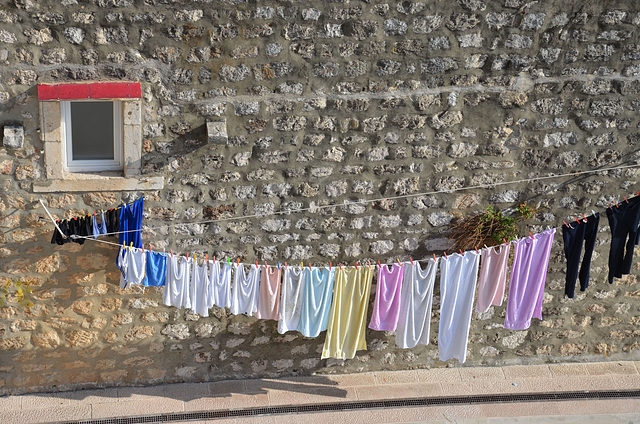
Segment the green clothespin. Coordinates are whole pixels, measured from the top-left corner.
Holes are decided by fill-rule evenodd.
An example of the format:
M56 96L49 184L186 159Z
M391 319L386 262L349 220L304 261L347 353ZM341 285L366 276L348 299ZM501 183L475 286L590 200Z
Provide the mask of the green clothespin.
M231 265L230 258L229 257L227 258L228 262L227 262L230 267Z

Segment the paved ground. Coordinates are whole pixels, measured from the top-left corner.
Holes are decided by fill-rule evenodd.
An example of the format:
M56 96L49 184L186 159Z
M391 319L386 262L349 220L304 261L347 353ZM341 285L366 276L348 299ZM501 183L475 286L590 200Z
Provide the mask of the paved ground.
M640 362L616 362L435 369L406 371L390 371L356 374L182 384L147 387L127 387L59 393L0 397L0 423L35 423L94 419L195 411L211 411L276 406L342 402L486 394L541 393L590 390L640 390ZM487 423L513 423L538 422L571 423L640 423L640 398L627 399L533 402L412 407L249 417L208 421L218 423L332 423L432 422L474 424ZM491 417L509 417L500 420Z

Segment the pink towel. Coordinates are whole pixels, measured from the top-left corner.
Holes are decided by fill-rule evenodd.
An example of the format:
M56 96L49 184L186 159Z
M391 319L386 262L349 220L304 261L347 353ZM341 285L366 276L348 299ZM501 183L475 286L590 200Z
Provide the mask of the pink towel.
M257 310L255 316L259 319L265 319L280 320L280 279L281 273L279 267L273 267L266 265L268 266L261 266L261 271Z
M486 312L491 305L501 306L504 297L505 287L510 249L510 244L505 245L501 245L499 251L497 250L498 246L489 247L482 250L482 263L478 285L478 292L476 304L476 311L480 313Z
M403 276L403 266L398 263L393 263L391 270L385 265L379 267L375 302L374 303L373 312L369 328L380 331L395 331L397 326L399 314L401 294L401 288Z

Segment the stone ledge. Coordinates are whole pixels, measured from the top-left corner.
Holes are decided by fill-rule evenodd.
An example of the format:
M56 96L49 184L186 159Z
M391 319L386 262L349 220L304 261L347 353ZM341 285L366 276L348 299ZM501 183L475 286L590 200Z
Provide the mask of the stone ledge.
M111 191L116 191L159 190L164 188L164 177L136 177L136 178L96 176L88 176L85 178L78 178L59 180L51 180L43 182L33 182L33 192L38 193L65 192L88 192Z

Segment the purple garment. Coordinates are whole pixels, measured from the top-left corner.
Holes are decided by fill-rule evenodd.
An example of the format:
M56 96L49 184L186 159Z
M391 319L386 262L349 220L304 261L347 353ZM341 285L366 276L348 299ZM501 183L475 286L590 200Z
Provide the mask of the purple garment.
M388 265L379 266L376 294L371 321L369 325L370 329L381 331L395 331L397 326L400 307L401 289L403 274L403 266L398 263L394 263L389 271Z
M541 313L544 288L549 260L555 229L551 229L542 233L516 241L514 252L514 258L509 285L509 293L504 327L513 330L523 330L529 328L532 317L542 319Z

